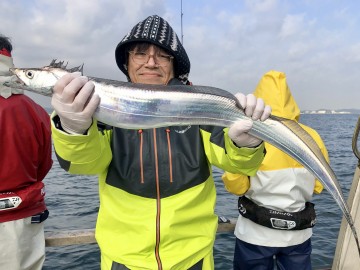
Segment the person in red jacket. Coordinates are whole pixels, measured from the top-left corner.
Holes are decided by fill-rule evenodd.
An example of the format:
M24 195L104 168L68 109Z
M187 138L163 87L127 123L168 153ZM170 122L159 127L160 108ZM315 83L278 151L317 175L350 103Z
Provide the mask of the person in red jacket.
M12 52L12 45L9 38L0 35L0 269L19 270L23 269L40 270L45 259L45 245L43 221L49 216L44 199L45 193L43 180L51 168L52 164L51 151L52 153L50 122L49 114L31 99L23 94L22 90L6 87L4 83L12 79L9 69L13 67Z

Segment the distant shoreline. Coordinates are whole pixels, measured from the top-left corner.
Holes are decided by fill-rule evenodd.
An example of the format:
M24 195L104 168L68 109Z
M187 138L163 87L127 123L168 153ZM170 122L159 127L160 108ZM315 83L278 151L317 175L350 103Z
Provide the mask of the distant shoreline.
M360 110L352 109L348 109L350 110L307 110L301 111L301 114L360 114Z

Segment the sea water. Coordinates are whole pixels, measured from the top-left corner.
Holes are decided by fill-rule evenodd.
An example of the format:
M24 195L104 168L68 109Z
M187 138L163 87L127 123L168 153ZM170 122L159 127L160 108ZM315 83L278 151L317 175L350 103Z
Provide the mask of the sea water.
M46 188L46 202L51 215L45 224L46 232L87 229L93 229L95 226L97 213L99 204L97 178L93 176L69 175L60 168L54 154L54 165L45 180ZM353 114L303 114L301 118L301 122L317 130L321 136L328 150L330 158L330 163L337 177L344 194L347 199L357 162L351 148L353 135L358 116ZM317 213L317 223L313 230L312 245L313 243L312 261L314 269L324 268L324 266L331 266L334 254L342 216L341 210L328 192L324 190L320 195L315 195L313 200ZM100 268L100 252L96 244L78 245L46 248L46 259L43 270L63 270L67 269L82 270L95 270ZM231 270L235 239L233 232L217 234L214 250L215 268L221 270ZM238 216L237 207L237 196L227 193L224 188L221 179L222 171L214 167L213 171L217 192L216 214L234 219Z

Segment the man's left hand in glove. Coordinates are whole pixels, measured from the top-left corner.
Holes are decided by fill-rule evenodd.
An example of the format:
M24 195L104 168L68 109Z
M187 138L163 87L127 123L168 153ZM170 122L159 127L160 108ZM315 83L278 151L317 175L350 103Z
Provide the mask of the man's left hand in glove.
M239 93L235 95L238 99L240 104L244 110L245 115L252 119L246 120L239 120L230 126L228 133L228 135L233 142L239 147L256 147L262 143L262 140L248 134L247 132L252 128L253 122L257 120L264 121L270 116L271 112L271 107L264 104L264 102L261 98L257 98L252 94L246 95Z

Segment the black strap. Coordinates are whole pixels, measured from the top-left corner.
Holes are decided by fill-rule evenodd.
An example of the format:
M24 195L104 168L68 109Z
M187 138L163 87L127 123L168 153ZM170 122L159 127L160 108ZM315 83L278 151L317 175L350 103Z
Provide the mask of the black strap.
M125 266L126 265L120 264L118 263L113 261L112 265L111 270L131 270Z
M189 268L188 270L202 270L203 268L203 259L202 259L194 265Z
M309 202L305 202L305 207L302 211L296 212L291 212L279 211L260 206L253 202L245 196L241 196L243 197L239 197L238 204L238 208L239 212L243 217L247 218L256 223L263 226L274 229L285 230L301 230L314 227L316 222L316 215L313 203Z
M49 215L49 211L47 210L45 210L45 211L38 214L32 216L31 221L31 223L41 223L47 219Z

